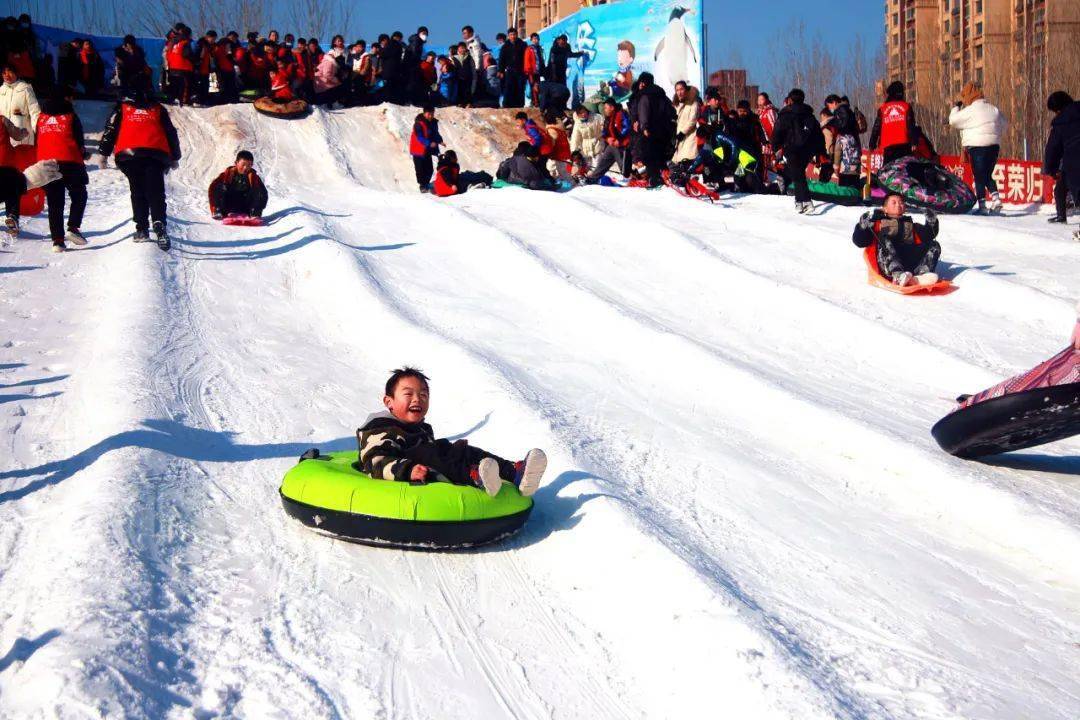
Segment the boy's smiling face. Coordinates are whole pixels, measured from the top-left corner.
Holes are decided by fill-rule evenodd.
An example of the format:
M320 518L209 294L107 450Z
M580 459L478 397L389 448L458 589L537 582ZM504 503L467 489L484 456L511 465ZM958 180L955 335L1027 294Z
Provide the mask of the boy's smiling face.
M395 418L408 423L418 423L424 421L429 405L429 389L427 385L422 379L413 377L403 377L398 380L393 396L384 396L384 405Z

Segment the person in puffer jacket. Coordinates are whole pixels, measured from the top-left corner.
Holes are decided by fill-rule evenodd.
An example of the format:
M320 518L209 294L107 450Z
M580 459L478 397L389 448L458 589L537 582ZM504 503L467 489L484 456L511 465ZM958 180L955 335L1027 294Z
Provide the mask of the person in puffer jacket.
M1008 124L1000 110L985 99L980 87L970 81L962 89L960 98L950 112L948 124L961 131L961 143L964 153L971 163L974 180L974 187L980 212L985 212L987 208L985 200L988 190L990 194L990 212L1000 212L1002 205L997 185L992 176L1000 151L1000 141Z
M603 138L604 126L604 118L600 115L592 112L584 105L580 105L574 111L574 124L570 138L571 152L580 152L585 159L591 163L602 151L605 145Z
M515 485L523 495L530 496L536 492L547 465L546 455L542 449L531 449L522 461L512 462L470 445L466 439L436 439L432 428L425 420L429 405L430 390L428 377L415 368L404 367L394 371L386 383L383 401L386 410L371 415L357 432L360 468L374 479L422 484L440 481L483 488L492 498L499 493L505 481Z
M683 81L678 81L675 86L675 96L674 105L677 115L676 134L675 138L676 144L672 162L692 162L697 156L699 148L696 133L697 123L701 105L698 95L697 89Z
M435 174L433 186L434 194L440 197L445 197L465 193L468 189L478 187L490 187L493 180L490 174L483 172L477 172L461 171L456 154L453 150L447 150L440 158Z
M942 248L935 240L939 227L936 215L929 208L925 212L926 224L916 224L910 216L905 215L905 202L900 194L892 193L886 197L882 210L868 211L862 215L853 233L853 242L857 247L865 248L877 243L877 257L878 269L882 276L902 287L915 284L922 285L932 285L940 279L935 272Z

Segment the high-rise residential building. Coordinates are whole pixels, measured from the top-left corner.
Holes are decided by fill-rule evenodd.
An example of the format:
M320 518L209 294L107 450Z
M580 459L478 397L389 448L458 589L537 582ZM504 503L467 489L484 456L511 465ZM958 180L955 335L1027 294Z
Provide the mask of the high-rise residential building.
M721 97L727 101L733 108L739 100L749 100L753 109L759 90L758 85L747 85L747 71L743 69L722 69L709 73L707 86L717 88Z
M610 0L507 0L507 26L519 28L519 34L524 33L538 32L585 7L607 4ZM514 22L515 8L517 12L517 23Z
M1044 99L1054 89L1066 89L1080 94L1080 0L885 0L885 12L887 82L902 80L928 135L941 147L956 151L959 138L944 124L949 108L958 97L961 87L969 81L981 84L988 99L1003 110L1011 124L1003 152L1011 156L1039 156L1048 121Z

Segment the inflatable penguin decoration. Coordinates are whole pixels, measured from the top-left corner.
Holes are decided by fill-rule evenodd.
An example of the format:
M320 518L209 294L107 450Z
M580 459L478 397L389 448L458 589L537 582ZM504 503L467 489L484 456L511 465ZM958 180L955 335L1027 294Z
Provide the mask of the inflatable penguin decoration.
M675 6L671 11L665 32L656 47L654 54L654 73L657 83L670 92L677 81L682 80L695 85L699 80L698 57L692 41L684 24L683 16L694 12L682 6Z

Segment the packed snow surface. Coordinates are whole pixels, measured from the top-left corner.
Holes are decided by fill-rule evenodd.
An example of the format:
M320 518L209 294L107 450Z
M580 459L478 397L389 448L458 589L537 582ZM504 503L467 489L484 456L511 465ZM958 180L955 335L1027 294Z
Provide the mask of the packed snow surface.
M132 242L126 180L114 169L92 172L87 248L53 256L43 216L26 221L24 238L0 253L0 717L271 718L1077 718L1080 712L1080 442L1075 439L974 464L939 452L928 431L959 393L976 391L1048 357L1065 345L1080 292L1080 247L1042 215L1012 209L1000 218L942 217L943 273L960 287L948 297L908 298L870 287L850 234L860 210L821 205L812 218L796 216L789 197L730 197L713 206L663 190L584 188L561 195L490 189L447 200L417 194L405 145L415 109L386 107L327 112L281 122L239 107L173 110L186 158L168 180L172 253ZM276 488L305 448L351 449L356 426L379 402L389 369L416 363L433 377L431 421L438 432L517 458L533 445L546 448L552 461L528 526L510 541L475 552L442 554L368 548L317 535L284 515ZM222 227L208 217L206 187L242 147L252 150L272 196L264 228ZM467 169L493 169L517 140L506 113L442 111L442 132ZM98 133L109 108L83 103L84 123Z

